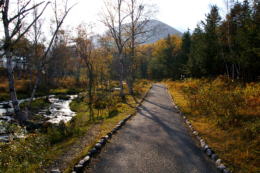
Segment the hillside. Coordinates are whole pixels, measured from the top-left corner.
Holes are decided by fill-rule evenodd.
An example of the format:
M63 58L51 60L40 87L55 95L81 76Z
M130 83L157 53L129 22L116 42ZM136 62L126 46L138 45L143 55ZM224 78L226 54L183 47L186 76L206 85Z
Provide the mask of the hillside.
M159 39L164 38L165 38L169 35L167 34L171 35L175 34L181 37L183 36L183 33L172 27L160 21L156 20L150 20L142 30L148 33L143 36L138 38L140 39L139 42L141 42L143 44L151 44L157 42ZM97 35L93 37L93 41L96 46L98 43L98 35ZM130 25L130 23L127 23L123 25L122 28L128 28L125 26ZM149 35L154 35L150 37L149 36ZM105 33L108 32L107 30ZM147 32L148 31L150 32ZM153 33L154 32L156 33ZM150 39L147 39L148 38Z
M147 40L144 44L149 44L157 42L158 40L162 38L165 38L169 35L167 34L171 35L176 34L174 35L179 35L181 38L183 35L183 33L182 33L176 29L160 21L156 20L152 20L148 23L150 23L150 25L155 26L160 26L160 28L161 28L159 32Z

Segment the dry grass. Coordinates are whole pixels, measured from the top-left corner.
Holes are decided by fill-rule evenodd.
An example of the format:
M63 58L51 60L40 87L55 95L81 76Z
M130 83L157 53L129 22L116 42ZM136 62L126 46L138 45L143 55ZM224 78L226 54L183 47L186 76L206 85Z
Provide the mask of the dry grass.
M27 95L29 88L30 79L24 79L18 80L16 74L14 78L15 80L15 87L17 94L17 95L19 99L23 98L27 98ZM3 75L4 76L0 76L0 82L1 80L0 87L0 101L9 100L10 100L9 89L9 84L7 76ZM33 80L35 79L34 77Z
M188 117L195 129L199 132L201 136L224 162L227 168L233 172L249 172L251 173L260 172L260 120L260 102L259 98L260 84L251 83L246 86L241 86L240 83L221 77L213 81L203 79L201 80L190 80L173 82L169 80L165 82L174 98L174 101L184 114Z
M59 83L55 82L54 83L52 87L53 89L50 90L51 94L74 94L79 92L83 89L85 85L81 82L80 81L76 81L73 77L67 77L62 79L61 80L60 78ZM27 79L24 79L25 75L25 72L23 71L21 80L18 80L18 77L16 73L15 74L14 78L15 84L15 88L18 99L24 99L30 97L29 89L30 85L30 78L29 74ZM7 74L3 75L0 75L0 82L1 80L0 87L0 101L3 101L10 100L9 88L9 84L7 76ZM46 90L44 82L43 85L38 88L36 92L36 96L40 96L44 95L45 90ZM34 83L36 79L36 75L33 72L32 84L32 88L34 85ZM80 88L82 89L80 91L79 87Z

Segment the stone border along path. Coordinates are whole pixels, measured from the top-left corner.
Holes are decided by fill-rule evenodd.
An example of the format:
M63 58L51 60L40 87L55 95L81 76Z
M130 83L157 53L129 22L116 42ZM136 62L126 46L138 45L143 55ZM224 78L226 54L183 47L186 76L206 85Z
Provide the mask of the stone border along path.
M192 132L192 133L198 141L199 142L201 147L209 158L211 158L215 163L215 164L219 170L223 173L231 173L228 169L227 170L224 164L222 164L222 159L217 159L217 156L213 153L215 153L206 143L199 135L199 134L193 127L186 116L185 116L177 106L174 101L173 97L167 89L166 88L166 92L170 95L172 102L174 106L178 111L180 115L185 121L189 128Z
M181 173L217 173L218 171L213 161L207 157L203 150L199 148L197 142L193 139L191 134L180 116L178 111L173 105L167 92L165 92L166 86L162 84L154 84L147 97L138 110L137 114L117 133L115 137L111 139L110 144L103 148L100 154L94 156L88 169L83 171L97 173L103 172L112 173L118 172L129 173L144 173L162 173L166 172Z
M126 122L128 120L134 115L132 114L131 114L126 117L126 118L119 122L117 126L110 131L112 132L108 132L106 136L102 137L101 138L98 143L95 144L94 148L91 149L87 154L78 164L74 166L74 171L71 173L82 173L84 169L89 163L91 159L91 157L101 151L101 150L108 141L109 140L113 137L111 136L117 133L115 132L118 131ZM138 108L141 104L144 101L153 85L148 89L148 90L145 95L137 105L135 108L136 111ZM61 173L58 169L54 169L50 172L53 173Z

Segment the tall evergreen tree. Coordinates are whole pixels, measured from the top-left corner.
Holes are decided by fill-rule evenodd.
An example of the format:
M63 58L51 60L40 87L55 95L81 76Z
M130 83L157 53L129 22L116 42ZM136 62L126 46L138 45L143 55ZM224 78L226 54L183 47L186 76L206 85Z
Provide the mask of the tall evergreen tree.
M191 39L191 43L190 54L188 55L188 59L189 58L187 63L184 67L185 71L186 74L192 77L200 77L203 75L203 71L201 67L201 59L203 59L206 45L205 46L204 38L204 34L199 24L198 24L193 33Z
M189 28L187 32L184 32L182 39L181 49L179 57L180 61L180 67L183 74L186 72L184 72L185 70L185 66L187 63L189 59L188 56L190 54L191 42L191 34Z
M217 75L220 74L219 70L220 70L224 67L223 63L223 59L221 57L221 50L219 42L218 30L218 26L220 25L221 18L218 11L218 7L215 5L211 7L211 9L210 13L206 15L206 22L202 21L203 27L204 25L205 35L204 39L206 47L205 51L205 55L201 61L201 66L205 74L209 76L213 75Z

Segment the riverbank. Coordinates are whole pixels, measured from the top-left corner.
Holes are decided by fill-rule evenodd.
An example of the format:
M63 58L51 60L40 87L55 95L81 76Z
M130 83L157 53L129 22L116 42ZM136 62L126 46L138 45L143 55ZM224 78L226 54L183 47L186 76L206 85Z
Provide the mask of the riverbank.
M50 89L44 84L43 83L40 87L39 85L38 88L35 94L35 98L36 97L46 96L47 90L50 90L47 92L51 95L65 94L70 95L71 95L84 91L85 84L79 81L77 81L73 78L72 77L68 77L66 78L60 79L59 83L55 83L53 84L51 89ZM24 79L25 73L24 71L23 71L21 80L17 80L18 76L15 75L14 80L15 78L15 88L18 100L29 98L31 95L30 91L34 86L36 78L35 74L33 72L32 79L32 84L31 82L31 78ZM11 98L9 92L9 85L8 81L7 74L3 75L0 75L0 82L1 80L0 87L0 102L8 101L12 99Z
M102 95L96 94L95 103L90 107L88 102L83 95L70 104L77 113L67 124L61 123L56 127L50 126L51 127L46 127L44 133L42 130L28 135L27 140L22 140L18 139L14 141L11 141L10 145L6 147L2 147L2 151L3 157L1 157L1 161L3 172L19 172L23 171L28 172L42 172L60 167L62 171L69 172L72 167L81 159L81 156L85 155L95 142L108 131L112 129L117 123L127 115L135 112L134 108L141 99L145 91L150 87L150 82L144 80L135 82L134 91L135 95L132 96L127 94L125 99L121 101L119 91L109 92L107 99L108 100L100 100ZM124 92L128 94L128 89L124 86ZM66 158L66 164L62 159ZM116 82L113 86L117 86ZM69 153L65 151L71 151Z

